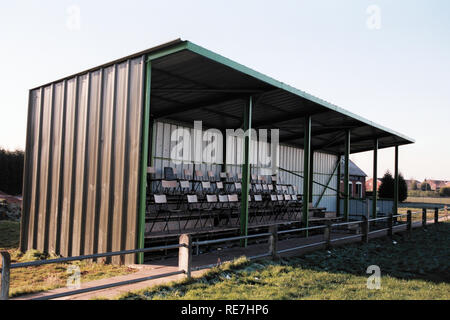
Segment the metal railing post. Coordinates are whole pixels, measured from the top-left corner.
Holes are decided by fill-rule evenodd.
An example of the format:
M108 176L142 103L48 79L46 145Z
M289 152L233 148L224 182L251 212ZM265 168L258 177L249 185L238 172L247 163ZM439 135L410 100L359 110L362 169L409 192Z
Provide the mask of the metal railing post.
M1 291L0 300L8 300L9 298L10 276L10 269L11 261L10 254L7 252L1 252L2 258L2 263L1 284Z
M406 229L409 235L410 236L411 236L412 222L412 214L411 210L408 210L407 213L407 222Z
M364 243L368 243L369 241L368 232L369 234L369 220L366 216L362 216L362 242Z
M192 257L192 242L191 235L189 234L181 234L179 240L179 244L182 245L179 249L179 255L178 266L180 271L183 271L188 279L191 277Z
M394 214L390 213L388 219L388 236L392 238L393 234L393 215Z
M424 227L425 229L427 222L427 210L428 209L424 208L422 210L422 227Z
M437 208L435 208L434 221L435 224L438 224L439 222L439 209Z
M326 243L326 249L331 249L331 234L332 222L330 221L326 221L326 226L324 230L324 239Z
M269 231L271 234L269 238L269 254L273 257L271 258L275 260L278 259L278 227L277 225L273 225L269 227Z

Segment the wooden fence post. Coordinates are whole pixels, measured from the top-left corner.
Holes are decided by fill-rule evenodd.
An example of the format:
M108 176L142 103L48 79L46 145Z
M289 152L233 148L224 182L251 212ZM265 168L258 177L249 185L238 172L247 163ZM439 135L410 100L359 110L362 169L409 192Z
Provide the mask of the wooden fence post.
M369 234L369 220L366 216L362 216L362 226L361 224L362 230L362 242L364 243L368 243L369 241L368 232Z
M178 261L179 270L185 272L187 278L191 278L191 274L192 252L192 242L191 235L187 234L182 234L179 238L179 244L183 245L179 248L179 263Z
M410 236L411 236L412 222L412 214L411 210L408 210L407 213L407 222L406 229L409 235Z
M392 238L393 234L393 215L391 212L388 217L388 236Z
M10 269L11 261L10 254L7 252L1 252L2 258L2 263L1 284L1 291L0 300L8 300L9 298L10 276Z
M278 259L279 258L278 253L278 225L272 225L269 227L269 231L271 234L269 238L269 252L274 260Z
M328 220L327 222L326 220L326 226L324 230L324 239L326 243L326 249L331 249L331 230L332 222Z
M424 208L422 210L422 227L426 228L427 220L427 210L428 209Z
M439 209L437 208L435 208L434 219L434 223L437 224L439 223Z

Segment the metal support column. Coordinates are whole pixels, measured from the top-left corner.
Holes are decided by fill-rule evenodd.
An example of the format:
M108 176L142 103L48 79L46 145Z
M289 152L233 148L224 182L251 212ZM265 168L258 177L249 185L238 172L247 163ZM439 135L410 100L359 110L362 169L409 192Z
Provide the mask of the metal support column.
M311 141L311 116L305 116L304 133L304 161L303 184L303 204L302 219L303 227L308 227L309 202L310 194L309 196L310 190L310 163Z
M350 196L349 187L349 163L350 147L351 139L350 130L346 130L345 147L345 158L344 179L344 220L347 221L349 220L349 200Z
M151 80L151 72L152 70L150 61L148 61L146 66L145 79L145 100L142 133L141 160L140 196L139 208L138 245L138 249L143 249L145 246L145 217L146 213L147 181L148 152L149 142L150 111L150 102ZM140 252L137 256L138 264L144 264L144 254Z
M245 133L244 142L244 148L243 152L244 156L244 163L242 167L242 178L241 201L240 228L241 236L248 236L248 199L250 179L250 156L251 134L252 111L253 97L250 96L248 100L245 105L244 112L244 127L243 129ZM246 247L247 245L247 239L243 239L241 242L241 246Z
M374 142L373 166L373 190L372 211L372 218L377 218L377 182L378 178L377 177L378 157L378 139L375 139Z
M399 176L398 165L399 155L398 150L399 152L398 146L395 146L395 175L394 194L394 199L393 214L396 215L398 214L398 210L399 192Z
M309 189L309 202L312 203L313 203L313 199L314 181L314 151L315 150L311 149L310 154L310 175L309 173L310 178Z
M336 215L338 218L341 214L341 206L340 202L341 198L341 163L342 157L339 153L338 159L337 176L337 184L336 191L337 189L336 200L337 200L336 205Z

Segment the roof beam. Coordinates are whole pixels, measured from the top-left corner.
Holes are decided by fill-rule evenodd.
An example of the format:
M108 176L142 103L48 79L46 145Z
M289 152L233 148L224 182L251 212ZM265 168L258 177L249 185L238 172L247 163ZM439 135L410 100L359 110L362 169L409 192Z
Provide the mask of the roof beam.
M180 80L181 81L187 83L191 85L193 84L198 86L210 89L215 89L209 85L190 79L184 77L179 75L176 75L172 73L158 68L152 67L152 72L155 73L155 72L158 73L165 75L165 76ZM153 91L154 89L155 88L150 89ZM153 77L156 77L154 74ZM156 78L155 78L156 80L158 79Z
M340 141L340 140L345 138L345 131L341 131L332 139L324 144L317 146L319 147L314 147L314 150L320 150L325 149L331 145L333 145L335 142Z
M314 130L312 133L312 138L313 138L324 135L329 134L336 132L339 132L346 129L353 129L364 126L366 125L358 125L354 124L356 125L350 125L337 127L333 127L320 130ZM294 140L299 139L303 139L304 137L304 133L301 134L293 135L283 139L281 140L280 138L280 142L285 142Z
M330 112L332 110L319 110L311 112L292 113L288 113L288 114L276 117L272 117L271 119L258 122L254 124L253 128L258 128L263 127L269 125L273 125L288 121L301 119L309 115L316 115L318 114Z
M170 108L165 109L163 112L155 114L158 118L163 118L167 117L181 114L195 110L199 109L203 109L209 107L220 104L234 101L244 99L248 95L232 95L227 98L222 97L194 103L190 104L183 103L178 101L170 101L173 103L177 104L177 106ZM162 97L154 96L158 99L166 100L168 99Z
M161 93L204 93L208 94L227 93L237 93L241 94L245 93L249 95L254 94L265 92L263 90L259 89L213 89L191 88L151 88L152 92Z
M202 108L201 110L217 115L224 117L228 117L228 118L237 120L242 121L242 117L235 116L230 114L228 114L224 112L219 111L210 109L211 108Z
M379 133L381 134L363 137L351 140L352 145L355 144L362 142L370 141L371 145L371 149L372 147L374 138L375 139L380 139L394 136L392 134L384 133ZM343 145L343 141L339 141L331 144L326 147L328 148Z

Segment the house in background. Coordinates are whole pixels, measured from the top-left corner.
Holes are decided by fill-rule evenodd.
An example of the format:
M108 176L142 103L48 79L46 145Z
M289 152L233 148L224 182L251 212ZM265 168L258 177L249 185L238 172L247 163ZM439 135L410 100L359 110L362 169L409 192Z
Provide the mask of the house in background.
M419 190L421 185L421 182L417 180L411 179L409 180L405 180L405 181L407 185L408 190ZM413 187L416 186L415 188Z
M430 186L431 187L431 191L439 191L441 187L443 187L450 183L449 182L448 180L439 180L425 179L424 182L428 183Z
M350 159L349 164L349 191L350 197L355 198L364 198L366 193L366 179L367 175L353 162ZM344 191L344 175L345 174L341 173L341 179L340 188L342 194ZM341 167L345 167L344 158L341 162Z
M366 181L366 191L369 192L373 192L373 178L371 178ZM377 179L377 183L376 190L378 191L380 187L382 182L381 178L379 178Z

